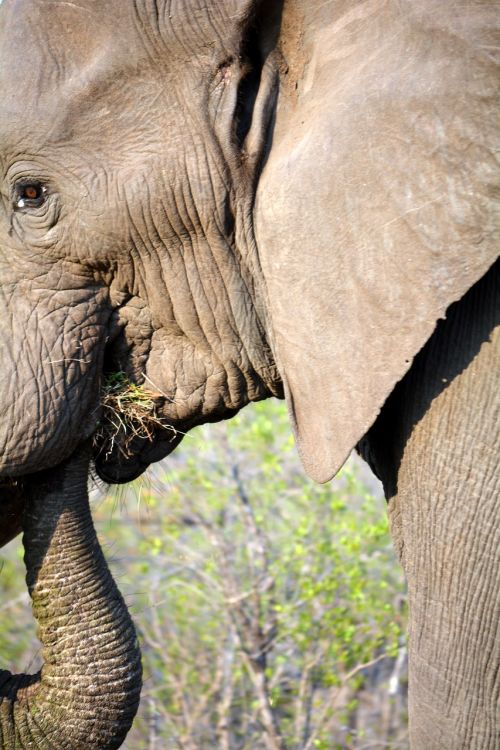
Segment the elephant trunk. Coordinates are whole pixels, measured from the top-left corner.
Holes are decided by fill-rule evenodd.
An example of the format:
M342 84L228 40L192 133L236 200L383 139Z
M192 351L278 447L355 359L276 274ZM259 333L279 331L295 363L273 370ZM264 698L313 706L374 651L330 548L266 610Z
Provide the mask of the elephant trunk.
M138 706L141 684L140 652L134 627L123 600L112 578L97 540L91 517L87 494L88 454L82 451L57 468L31 479L25 486L24 543L28 586L43 648L44 666L36 676L14 675L0 670L0 750L13 750L20 747L83 750L109 750L120 747L130 727Z

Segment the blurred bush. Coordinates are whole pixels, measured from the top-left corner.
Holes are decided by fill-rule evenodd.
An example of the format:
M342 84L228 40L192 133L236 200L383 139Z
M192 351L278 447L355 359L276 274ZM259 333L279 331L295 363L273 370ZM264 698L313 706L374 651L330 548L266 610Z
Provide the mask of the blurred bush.
M315 485L306 478L295 452L283 403L269 401L249 407L226 424L207 425L187 435L179 451L136 483L94 502L94 515L103 546L138 627L144 658L144 688L140 712L124 747L130 750L206 750L328 750L377 747L406 748L406 697L405 598L402 574L394 556L388 532L384 499L367 491L368 471L353 458L330 485ZM0 651L3 663L17 670L37 667L38 651L19 559L20 541L7 546L0 575Z

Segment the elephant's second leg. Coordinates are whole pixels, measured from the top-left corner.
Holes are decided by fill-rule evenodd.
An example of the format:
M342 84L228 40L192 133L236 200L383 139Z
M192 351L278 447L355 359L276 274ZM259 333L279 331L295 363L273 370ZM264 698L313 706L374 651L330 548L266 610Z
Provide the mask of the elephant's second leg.
M499 747L498 705L499 689L499 599L498 554L500 546L498 514L500 491L500 383L499 273L493 270L453 309L416 361L414 368L392 399L384 433L395 427L400 439L392 464L399 467L392 476L395 493L389 504L394 537L400 552L408 583L410 614L409 644L410 662L409 706L411 746L413 750L493 750Z

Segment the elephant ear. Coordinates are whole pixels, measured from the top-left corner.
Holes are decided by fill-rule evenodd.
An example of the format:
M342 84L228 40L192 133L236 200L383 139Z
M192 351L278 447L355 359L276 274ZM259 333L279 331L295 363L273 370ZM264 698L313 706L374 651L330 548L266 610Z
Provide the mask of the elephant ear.
M500 17L495 2L462 1L459 14L454 2L383 0L325 2L321 0L285 0L281 22L280 48L284 62L274 127L259 184L254 211L256 238L266 283L274 347L302 460L309 475L320 482L330 479L375 420L383 404L452 302L456 301L486 272L499 253L498 200L498 165L495 160L498 71L493 53L495 32Z

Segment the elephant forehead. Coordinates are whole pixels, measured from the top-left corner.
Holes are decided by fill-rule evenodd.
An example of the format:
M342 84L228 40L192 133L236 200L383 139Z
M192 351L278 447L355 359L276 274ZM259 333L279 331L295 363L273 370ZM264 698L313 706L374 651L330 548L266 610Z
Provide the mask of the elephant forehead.
M106 88L119 71L137 65L137 59L130 56L135 52L139 57L142 47L137 42L138 31L134 25L129 3L124 3L118 7L116 2L102 4L96 0L76 3L54 2L47 0L4 0L0 7L0 124L2 139L27 133L57 133L60 128L68 132L68 118L73 117L82 105L99 98L99 92ZM110 6L117 6L114 13Z

